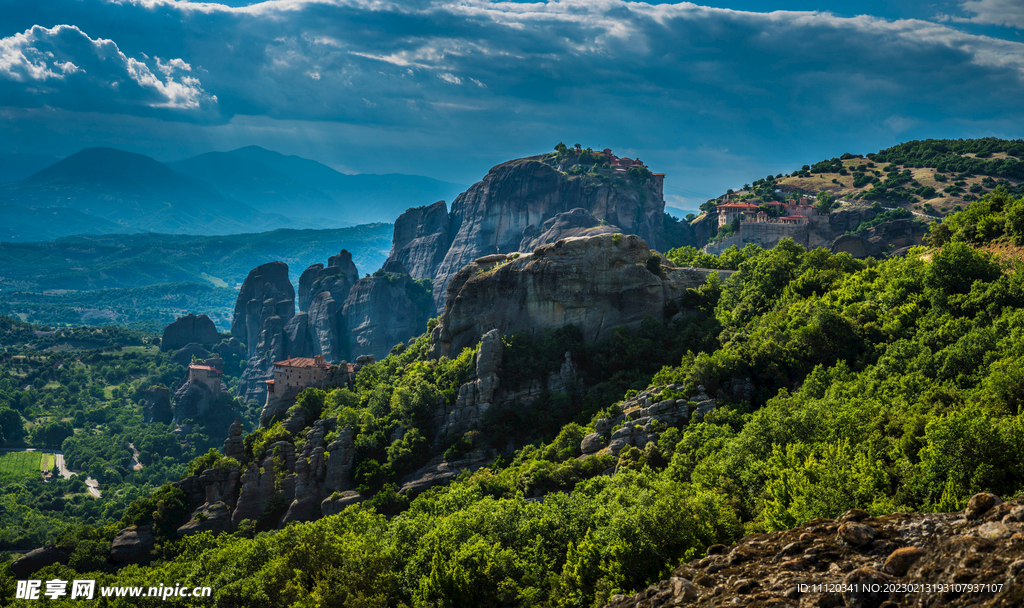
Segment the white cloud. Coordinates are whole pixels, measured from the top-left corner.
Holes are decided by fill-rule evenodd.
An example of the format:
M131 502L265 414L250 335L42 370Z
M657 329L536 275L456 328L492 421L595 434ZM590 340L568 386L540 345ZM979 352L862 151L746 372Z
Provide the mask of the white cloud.
M975 15L968 20L975 23L1006 26L1020 29L1024 29L1024 4L1019 0L969 0L961 3L961 7L964 11Z
M0 39L0 78L9 82L0 85L14 97L33 97L35 101L70 108L90 109L97 104L122 110L133 107L192 111L216 103L216 97L206 93L198 79L192 76L175 76L181 72L188 73L193 68L181 59L155 60L156 70L163 75L158 77L145 62L125 55L112 40L91 37L74 25L59 25L49 28L36 25L22 33ZM45 82L48 87L23 86Z
M443 73L438 75L439 78L449 83L454 84L460 85L463 83L462 79L449 73Z

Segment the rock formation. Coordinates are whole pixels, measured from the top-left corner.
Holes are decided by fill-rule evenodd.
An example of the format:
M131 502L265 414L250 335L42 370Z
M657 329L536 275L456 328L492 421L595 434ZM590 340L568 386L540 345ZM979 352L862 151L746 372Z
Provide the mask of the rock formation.
M51 544L31 551L14 561L11 565L11 572L19 579L25 579L38 570L54 564L67 564L70 555L63 549Z
M198 315L190 314L179 318L165 327L161 341L161 350L177 350L191 343L210 346L219 342L220 337L212 320L206 315Z
M143 410L143 421L146 423L153 423L166 424L172 421L173 415L170 398L170 390L166 387L160 386L156 386L139 392L137 401Z
M170 360L172 362L187 368L194 357L200 359L205 359L210 356L210 353L198 343L190 343L177 350Z
M711 271L698 269L676 269L664 261L657 275L646 266L652 254L644 240L636 236L600 235L565 239L539 248L531 254L496 255L486 256L464 267L450 282L444 312L431 336L432 352L437 356L457 354L462 348L473 345L486 332L497 328L501 334L519 330L531 335L542 335L545 329L556 329L572 323L581 330L587 342L608 338L614 328L624 326L636 330L646 315L662 320L667 304L680 298L689 289L703 284L711 272L729 275L730 271Z
M386 357L394 345L424 333L431 308L427 293L417 286L401 263L396 260L388 260L383 269L371 277L360 279L353 287L341 310L344 326L342 333L342 351L347 357L359 354L372 354L378 361ZM411 298L417 294L422 300L419 304Z
M287 346L284 331L285 326L295 314L295 293L288 277L288 266L280 261L262 265L251 271L243 283L236 304L231 329L232 336L245 344L249 361L239 383L239 396L245 400L254 399L258 401L264 398L266 389L264 381L270 378L272 362L285 358Z
M205 415L210 409L216 397L203 382L192 382L187 380L175 391L172 405L173 421L177 424L182 424L185 420L199 418Z
M121 530L113 540L111 550L111 561L120 564L135 564L148 563L150 559L150 554L156 543L151 524L140 526L134 526Z
M677 567L670 577L633 596L616 595L610 598L607 608L650 608L664 606L718 606L726 604L768 606L825 606L854 608L912 606L1019 606L1024 595L1024 496L1005 503L988 493L974 496L962 513L895 513L874 518L861 509L852 509L836 519L816 518L800 528L746 536L732 546L712 545L703 556Z
M446 219L442 203L407 211L396 222L394 241L390 259L402 262L413 278L433 278L435 310L443 310L448 282L467 264L482 256L520 251L543 235L542 243L582 232L581 217L568 216L545 227L545 222L563 213L589 213L596 221L619 227L622 233L638 235L658 247L662 233L664 206L661 177L647 173L645 178L629 174L567 173L577 158L571 154L566 157L546 155L510 161L492 168L486 176L455 200ZM557 231L564 228L568 233L559 235Z
M312 290L313 283L319 274L324 268L323 263L316 263L304 270L300 276L297 295L298 299L298 309L303 312L308 311L310 294Z
M531 226L524 230L524 236L517 250L521 252L530 252L543 245L552 244L561 239L579 236L594 236L602 234L611 234L625 232L619 227L602 222L585 209L576 208L566 212L560 213L545 221L539 228Z
M395 260L401 263L411 276L416 279L433 279L451 244L450 225L448 212L444 201L439 201L431 205L408 210L395 221L393 244L389 260Z

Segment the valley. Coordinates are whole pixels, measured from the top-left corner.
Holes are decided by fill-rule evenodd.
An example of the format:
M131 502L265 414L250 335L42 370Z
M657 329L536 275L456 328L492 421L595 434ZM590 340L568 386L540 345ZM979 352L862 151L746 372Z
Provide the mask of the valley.
M5 306L43 307L50 296L73 312L91 296L128 320L127 304L167 300L160 312L119 327L40 326L1 316L0 424L8 445L56 451L101 483L99 499L79 480L3 477L0 587L18 579L91 577L114 585L157 580L212 587L214 605L579 606L719 605L733 600L878 605L798 587L813 573L828 581L918 581L935 574L962 543L987 543L1018 555L1020 468L1024 293L1017 250L1024 242L1024 195L1010 178L950 207L909 198L910 181L887 185L888 199L818 189L818 173L766 179L728 194L742 209L712 198L699 216L680 221L665 215L662 177L640 162L605 151L559 146L553 152L500 163L452 202L408 208L392 224L235 237L83 236L47 243L3 245L13 258L49 260L52 274L18 270L11 280L56 288L73 253L85 281L89 257L119 267L89 279L96 292L23 292ZM720 227L745 224L743 209L786 207L817 216L830 237L812 247L785 235L766 246L744 241L712 250ZM154 268L165 276L206 276L204 283L146 283L158 274L134 260L167 260L173 244L181 261ZM989 583L998 564L963 561L954 570L961 583ZM1009 601L1024 588L1012 575L1000 589L973 596L979 601ZM877 245L875 252L843 250L852 236ZM1014 141L993 155L1006 173ZM889 564L912 547L922 548L904 567Z

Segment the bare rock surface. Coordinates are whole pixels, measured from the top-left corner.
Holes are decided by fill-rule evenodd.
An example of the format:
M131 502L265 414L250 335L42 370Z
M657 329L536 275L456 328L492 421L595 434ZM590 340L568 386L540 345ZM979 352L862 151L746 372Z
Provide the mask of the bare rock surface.
M28 578L31 574L41 569L54 564L67 564L69 557L68 553L62 549L54 545L48 545L29 552L11 564L11 571L17 578L22 579Z
M1024 496L1004 504L992 495L976 495L964 513L896 513L873 518L864 512L849 512L838 519L816 519L797 529L745 536L732 546L709 546L705 555L675 568L671 577L631 596L612 596L607 608L650 608L676 606L721 606L891 608L899 606L950 608L965 606L1011 607L1024 605L1024 523L1014 520L1014 509L1024 508Z
M170 399L171 395L170 391L167 387L157 386L139 392L138 404L142 407L143 413L143 421L147 423L153 423L166 424L171 422L173 416Z
M576 208L569 211L558 214L544 222L540 227L530 226L525 229L523 238L517 251L524 252L530 252L541 246L554 243L561 239L580 236L595 236L601 234L611 234L624 232L621 228L598 219L584 208Z
M191 343L196 343L201 345L210 346L220 342L220 337L213 321L206 315L198 315L190 314L179 318L165 327L161 341L161 349L166 351L179 349Z
M518 251L528 228L540 226L549 219L576 208L582 208L594 216L658 246L663 224L664 203L661 182L651 178L639 184L628 183L627 187L616 187L614 181L602 179L595 175L569 176L535 157L506 162L491 169L483 179L472 186L453 202L449 216L449 231L452 236L452 243L434 276L434 300L438 310L443 309L449 283L461 269L480 256Z
M451 244L451 240L448 210L444 201L439 201L431 205L407 210L395 222L393 243L389 258L401 263L415 279L433 279Z
M155 538L152 531L152 524L140 526L134 526L121 530L112 542L111 553L111 561L121 564L144 563L149 561L151 552L155 545Z
M585 341L592 342L610 337L613 328L624 326L635 331L648 314L659 320L664 317L666 305L686 293L686 289L702 285L711 272L728 275L730 271L711 271L690 268L678 269L665 264L657 275L646 266L652 254L645 241L637 236L600 235L565 239L540 247L531 254L480 258L461 269L449 283L445 309L431 337L433 354L451 356L472 345L486 332L496 328L503 334L518 331L540 336L547 329L556 329L572 323L582 331Z

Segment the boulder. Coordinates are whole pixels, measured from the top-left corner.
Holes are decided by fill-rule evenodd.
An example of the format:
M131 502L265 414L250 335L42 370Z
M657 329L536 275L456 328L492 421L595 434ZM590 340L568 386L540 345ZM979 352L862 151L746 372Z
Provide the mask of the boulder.
M111 553L111 560L119 564L140 564L149 562L151 552L155 544L155 538L152 531L152 524L140 526L134 526L121 530L112 542Z
M339 513L352 504L358 504L366 498L358 492L354 491L345 491L336 494L324 499L320 505L321 515L325 517Z
M165 327L161 341L161 350L167 351L179 349L191 343L210 346L219 342L220 337L212 320L206 315L198 315L190 314L179 318Z
M995 506L1002 504L1002 500L996 495L989 493L979 493L971 497L964 512L964 517L969 520L974 520L979 518Z
M243 429L240 418L236 418L229 428L229 433L227 438L224 443L223 450L226 457L237 458L243 455L245 451L242 435Z
M453 356L473 344L488 330L497 329L502 335L517 331L542 338L545 330L556 329L572 324L581 330L584 340L589 343L609 338L615 328L624 326L633 331L639 328L645 316L663 319L667 304L685 295L687 289L702 286L711 270L664 268L660 274L654 274L645 266L652 253L645 242L637 236L600 235L565 239L539 248L531 254L519 254L502 265L469 263L450 281L444 312L431 336L432 353L436 356Z
M581 450L583 454L591 454L601 450L604 446L603 439L599 433L592 433L583 438L581 445Z
M64 550L53 545L48 545L31 551L15 561L11 565L11 570L17 579L25 579L35 572L41 569L54 564L67 564L69 557L68 553Z
M853 257L859 259L870 257L881 257L884 253L884 249L866 238L858 234L844 234L833 240L829 245L829 249L834 253L847 253Z
M223 502L217 502L202 509L194 514L191 520L177 529L176 533L179 538L205 532L216 534L231 531L232 525L229 506Z

